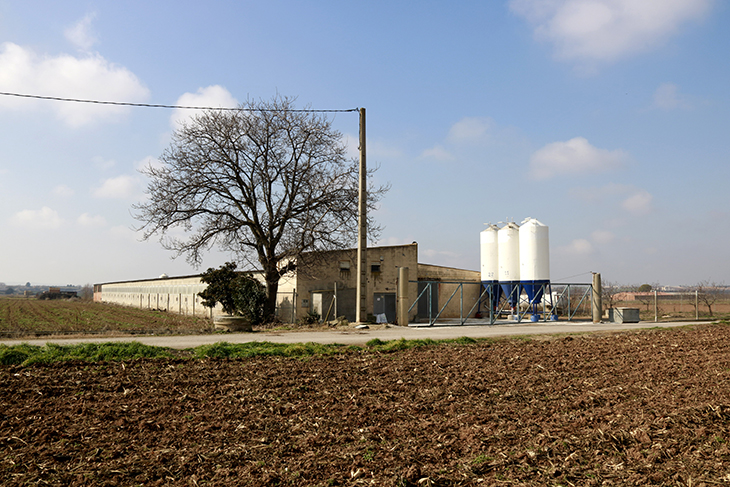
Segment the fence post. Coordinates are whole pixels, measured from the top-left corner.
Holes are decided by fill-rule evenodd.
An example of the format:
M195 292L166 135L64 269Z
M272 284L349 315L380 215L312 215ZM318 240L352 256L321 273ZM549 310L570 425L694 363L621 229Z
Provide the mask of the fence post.
M292 304L291 319L291 323L296 323L296 313L297 299L296 288L293 288L292 293Z
M593 273L592 292L592 319L593 323L600 323L602 315L601 288L601 277L600 273Z
M654 290L654 304L655 318L655 322L658 322L658 311L657 296L657 292L658 291Z
M409 267L400 267L399 269L397 289L397 322L399 326L408 326L409 296L408 298L409 278Z

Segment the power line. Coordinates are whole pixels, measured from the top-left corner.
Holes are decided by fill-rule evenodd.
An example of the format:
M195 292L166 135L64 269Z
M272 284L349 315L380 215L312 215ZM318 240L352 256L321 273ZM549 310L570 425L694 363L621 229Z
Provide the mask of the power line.
M562 281L565 280L570 279L581 276L589 274L591 274L591 271L587 271L589 272L586 272L563 278L557 279L552 280L552 282Z
M153 108L180 109L209 110L234 111L280 111L275 109L251 108L239 107L235 108L186 106L157 104L151 104L124 102L106 101L68 98L5 92L0 92L0 95L7 96L45 100L105 105L123 106ZM293 112L318 113L331 113L356 112L360 108L354 108L350 109L291 109L286 111Z

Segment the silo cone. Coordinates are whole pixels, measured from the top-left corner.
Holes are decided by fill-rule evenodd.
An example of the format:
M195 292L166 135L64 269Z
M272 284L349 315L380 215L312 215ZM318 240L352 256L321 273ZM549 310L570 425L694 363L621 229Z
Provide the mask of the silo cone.
M520 284L525 290L532 308L531 312L533 316L539 318L537 307L542 300L544 290L548 287L550 282L549 271L549 234L548 227L534 218L526 218L519 229Z
M498 231L498 251L499 273L499 282L505 297L509 304L514 315L519 303L520 291L519 226L513 222L509 222Z

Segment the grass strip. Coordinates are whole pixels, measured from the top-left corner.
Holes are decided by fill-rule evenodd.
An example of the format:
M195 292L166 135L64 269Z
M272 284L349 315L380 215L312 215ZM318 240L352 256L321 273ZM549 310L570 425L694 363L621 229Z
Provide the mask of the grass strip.
M252 342L236 344L221 342L199 346L192 350L192 358L199 359L209 358L226 359L236 359L260 356L306 357L370 351L387 353L421 347L445 345L469 345L491 340L462 337L455 339L446 339L442 340L424 339L407 340L402 338L397 340L387 340L373 339L366 343L365 347L339 344L321 344L312 342L288 344L268 342ZM15 365L28 366L34 364L49 364L75 360L93 362L120 361L147 358L169 358L176 357L176 351L170 348L145 345L139 342L125 342L88 343L73 345L62 345L51 343L41 346L24 343L10 346L0 344L0 365Z
M233 344L226 342L219 342L212 344L199 346L194 349L194 358L245 358L257 356L275 356L298 357L321 355L330 355L343 352L346 347L340 344L321 344L312 342L288 344L265 342L250 342L237 344Z
M88 343L73 345L62 345L51 343L41 346L30 345L25 343L11 346L0 345L0 365L14 365L49 364L73 360L79 360L93 362L128 360L143 358L169 358L173 357L171 350L163 347L148 346L138 342L109 342L105 343Z

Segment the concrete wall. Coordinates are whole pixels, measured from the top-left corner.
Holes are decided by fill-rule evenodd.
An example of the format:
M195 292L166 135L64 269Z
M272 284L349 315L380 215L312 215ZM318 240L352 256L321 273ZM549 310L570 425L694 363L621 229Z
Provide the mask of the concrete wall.
M296 289L297 299L297 317L305 316L313 307L314 294L320 294L322 298L322 316L330 309L331 298L336 286L338 295L337 314L353 321L355 317L355 300L351 299L357 289L357 249L349 249L318 254L306 254L297 269L296 276L287 277ZM418 267L418 245L414 243L409 245L395 246L371 247L367 249L367 265L366 270L367 280L366 305L368 314L373 313L376 294L397 294L398 267L408 267L410 271L410 279L415 280ZM415 299L418 284L414 282L409 285L409 293Z
M94 286L94 301L105 302L126 306L130 306L144 309L161 310L184 315L193 315L211 317L225 314L219 304L212 309L202 305L202 299L197 295L208 286L200 280L200 275L188 276L96 284ZM255 275L261 281L261 275Z
M446 305L439 318L460 318L462 312L466 315L478 300L481 292L481 272L424 264L418 264L418 280L422 282L432 282L431 286L436 286L438 290L438 311ZM478 307L475 307L468 317L474 317Z
M98 284L94 286L94 300L146 309L162 310L185 315L212 316L212 314L222 314L222 310L218 309L211 310L202 305L202 300L197 294L206 288L207 284L202 283L199 276L186 276L180 277Z

